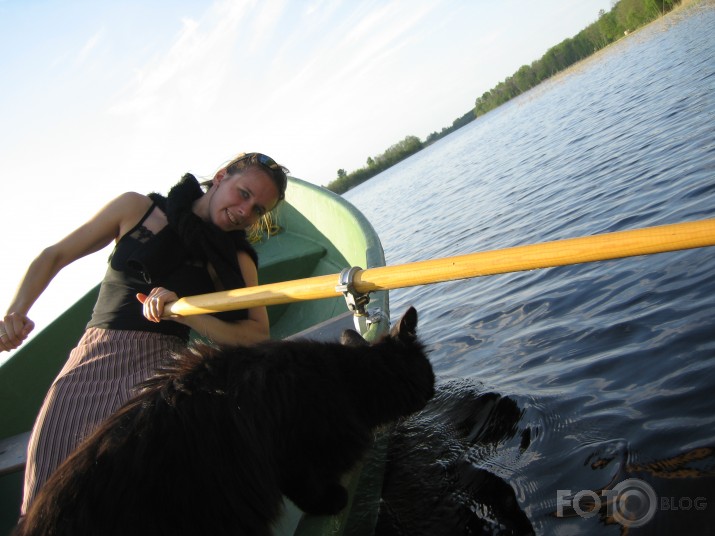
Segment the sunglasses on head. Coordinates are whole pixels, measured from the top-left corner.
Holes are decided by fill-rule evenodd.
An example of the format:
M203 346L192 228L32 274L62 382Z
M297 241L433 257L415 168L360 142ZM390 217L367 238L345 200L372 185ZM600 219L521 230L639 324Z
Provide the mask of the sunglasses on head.
M275 170L279 170L286 174L289 173L289 170L283 166L279 164L273 159L265 154L259 153L248 153L238 160L247 160L252 163L258 163L270 169Z

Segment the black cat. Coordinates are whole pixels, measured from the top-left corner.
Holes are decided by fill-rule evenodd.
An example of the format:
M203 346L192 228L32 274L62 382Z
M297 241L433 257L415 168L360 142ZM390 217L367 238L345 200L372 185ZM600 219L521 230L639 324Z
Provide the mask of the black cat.
M346 506L347 492L339 483L339 477L353 466L371 443L373 428L420 410L434 394L434 375L422 344L416 339L417 312L411 307L386 338L370 346L355 332L345 331L342 344L302 340L265 343L251 347L227 349L198 348L180 355L141 386L141 392L117 412L78 448L59 468L43 488L17 532L18 536L74 536L83 535L121 536L270 534L270 525L280 513L283 493L304 511L314 514L335 514Z

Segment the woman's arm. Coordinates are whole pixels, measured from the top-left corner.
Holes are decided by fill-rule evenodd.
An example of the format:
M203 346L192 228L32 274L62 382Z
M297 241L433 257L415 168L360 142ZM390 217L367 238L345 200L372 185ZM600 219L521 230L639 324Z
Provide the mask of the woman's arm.
M57 243L43 250L40 254L30 265L18 288L5 316L0 322L0 332L5 331L6 335L0 338L0 351L7 351L17 348L27 337L35 325L27 316L32 306L60 270L78 259L103 248L113 240L117 239L133 225L146 210L151 202L147 197L137 193L124 193L105 206L91 219Z
M227 345L250 345L268 339L270 335L268 314L265 307L256 307L248 309L248 319L232 322L227 322L210 315L192 315L184 317L172 317L171 320L185 324L198 333L218 344ZM161 321L165 304L175 301L179 298L174 292L159 287L152 290L148 296L141 294L136 296L143 304L144 317L155 322ZM248 254L241 252L237 256L246 286L256 286L258 282L257 270L255 265Z

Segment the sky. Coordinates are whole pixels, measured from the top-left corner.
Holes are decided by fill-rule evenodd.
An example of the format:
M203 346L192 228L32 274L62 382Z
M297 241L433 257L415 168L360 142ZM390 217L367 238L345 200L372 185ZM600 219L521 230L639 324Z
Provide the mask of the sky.
M352 172L409 134L424 139L472 109L475 99L564 39L573 36L611 8L611 0L218 0L0 0L0 147L2 256L0 306L5 311L27 266L40 251L68 234L123 191L164 192L186 171L207 179L238 152L266 152L291 170L291 175L326 186L341 168ZM38 331L102 278L110 248L65 268L33 307L31 314Z

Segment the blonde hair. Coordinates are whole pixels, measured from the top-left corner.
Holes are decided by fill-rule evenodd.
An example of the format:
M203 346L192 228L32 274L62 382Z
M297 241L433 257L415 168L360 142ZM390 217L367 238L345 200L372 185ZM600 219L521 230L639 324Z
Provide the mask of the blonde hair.
M278 209L275 206L274 209L265 214L255 223L246 229L246 235L249 242L254 244L262 241L264 237L267 239L279 233L281 229L278 223L278 218L276 213Z

